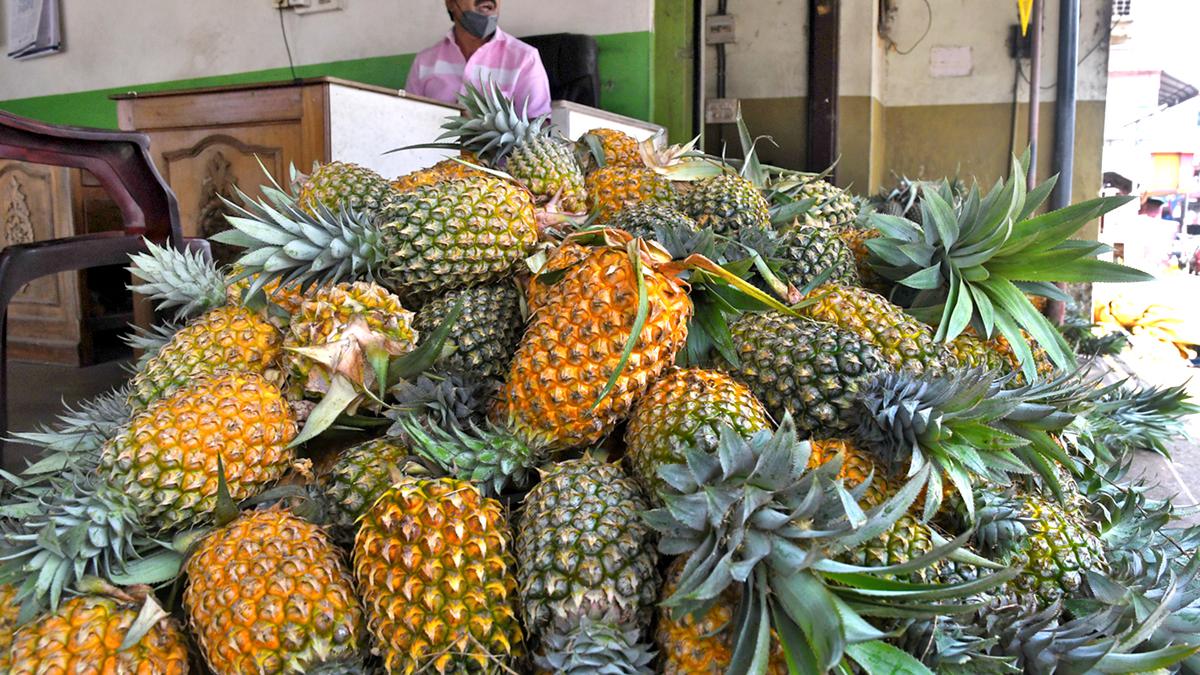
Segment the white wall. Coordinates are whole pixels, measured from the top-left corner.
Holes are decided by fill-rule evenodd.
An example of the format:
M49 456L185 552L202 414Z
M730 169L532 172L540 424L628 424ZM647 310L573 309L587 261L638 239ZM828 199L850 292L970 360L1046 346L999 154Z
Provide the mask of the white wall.
M1011 101L1015 71L1006 46L1007 26L1017 20L1016 0L928 0L932 11L932 22L928 34L918 43L931 17L924 0L895 0L898 7L891 36L901 50L913 50L907 56L891 49L886 54L883 100L886 106L940 105L974 103L998 103ZM1107 71L1107 40L1110 11L1108 0L1082 0L1079 43L1079 55L1091 54L1079 65L1077 94L1080 100L1104 100ZM972 49L973 70L968 77L936 78L930 75L930 54L934 47L969 45ZM1046 87L1055 84L1057 63L1058 1L1044 0L1045 15L1042 63L1042 85ZM1049 101L1055 98L1054 88L1042 89L1042 100ZM1023 101L1028 100L1028 86L1022 81L1019 97Z
M736 43L727 45L727 96L733 98L777 98L805 96L807 87L807 0L728 0L727 12L736 16ZM709 97L716 96L716 47L708 47L706 66L706 90ZM718 7L718 0L705 0L706 14L716 14Z
M288 65L279 27L279 17L270 0L61 0L66 52L21 63L0 56L0 100L261 70ZM442 0L345 0L345 10L304 16L285 11L284 18L297 65L409 53L420 50L442 36L449 27ZM552 12L544 1L508 0L502 6L501 27L517 35L575 31L594 35L651 30L654 0L554 0Z

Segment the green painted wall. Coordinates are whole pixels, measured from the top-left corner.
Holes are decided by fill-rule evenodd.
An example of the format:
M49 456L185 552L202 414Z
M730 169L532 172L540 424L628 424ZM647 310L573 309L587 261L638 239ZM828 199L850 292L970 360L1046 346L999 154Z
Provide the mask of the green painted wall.
M174 89L288 80L292 76L287 68L272 69L175 81L135 84L114 88L1 101L0 108L16 114L53 123L103 128L117 128L116 104L108 96L132 91L149 92ZM601 108L644 120L650 119L652 100L651 96L653 37L650 32L632 32L597 36L601 82ZM397 89L403 86L414 55L407 54L298 66L295 74L300 77L331 76Z

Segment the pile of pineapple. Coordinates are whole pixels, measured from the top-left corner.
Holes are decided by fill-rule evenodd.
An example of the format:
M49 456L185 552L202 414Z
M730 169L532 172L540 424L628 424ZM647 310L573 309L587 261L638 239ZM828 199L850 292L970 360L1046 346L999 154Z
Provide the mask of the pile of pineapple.
M153 298L171 321L129 337L143 355L125 387L65 412L53 427L17 435L45 452L0 490L0 672L17 673L897 673L1200 672L1200 532L1179 523L1184 513L1123 476L1133 451L1163 448L1194 409L1182 390L1100 384L1080 368L1071 344L1032 307L1031 298L1063 299L1053 281L1138 281L1139 272L1094 260L1098 244L1068 239L1082 223L1118 205L1105 199L1037 215L1050 185L1026 192L1019 178L988 190L914 181L870 200L855 200L820 177L761 165L747 139L745 160L731 165L685 146L662 149L601 129L572 144L492 90L468 92L465 117L448 119L443 141L463 154L391 182L364 168L334 161L230 206L229 229L219 241L245 250L232 268L154 244L132 259L133 290Z

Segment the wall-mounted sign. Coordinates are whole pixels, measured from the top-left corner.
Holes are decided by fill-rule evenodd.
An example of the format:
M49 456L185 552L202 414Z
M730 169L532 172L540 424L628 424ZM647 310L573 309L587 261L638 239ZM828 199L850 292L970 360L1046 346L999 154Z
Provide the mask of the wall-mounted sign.
M5 15L7 55L15 59L29 59L58 52L62 48L59 0L4 0Z

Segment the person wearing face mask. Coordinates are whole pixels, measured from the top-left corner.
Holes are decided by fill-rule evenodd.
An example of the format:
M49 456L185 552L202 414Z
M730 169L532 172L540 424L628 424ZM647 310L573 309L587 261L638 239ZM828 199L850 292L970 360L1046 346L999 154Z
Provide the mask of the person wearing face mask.
M530 117L550 114L550 95L548 77L536 49L499 29L498 24L500 0L444 0L446 9L453 23L451 30L442 40L418 54L411 67L405 88L410 93L450 103L456 102L466 83L479 87L488 82L495 82L514 102L518 111L526 106Z

